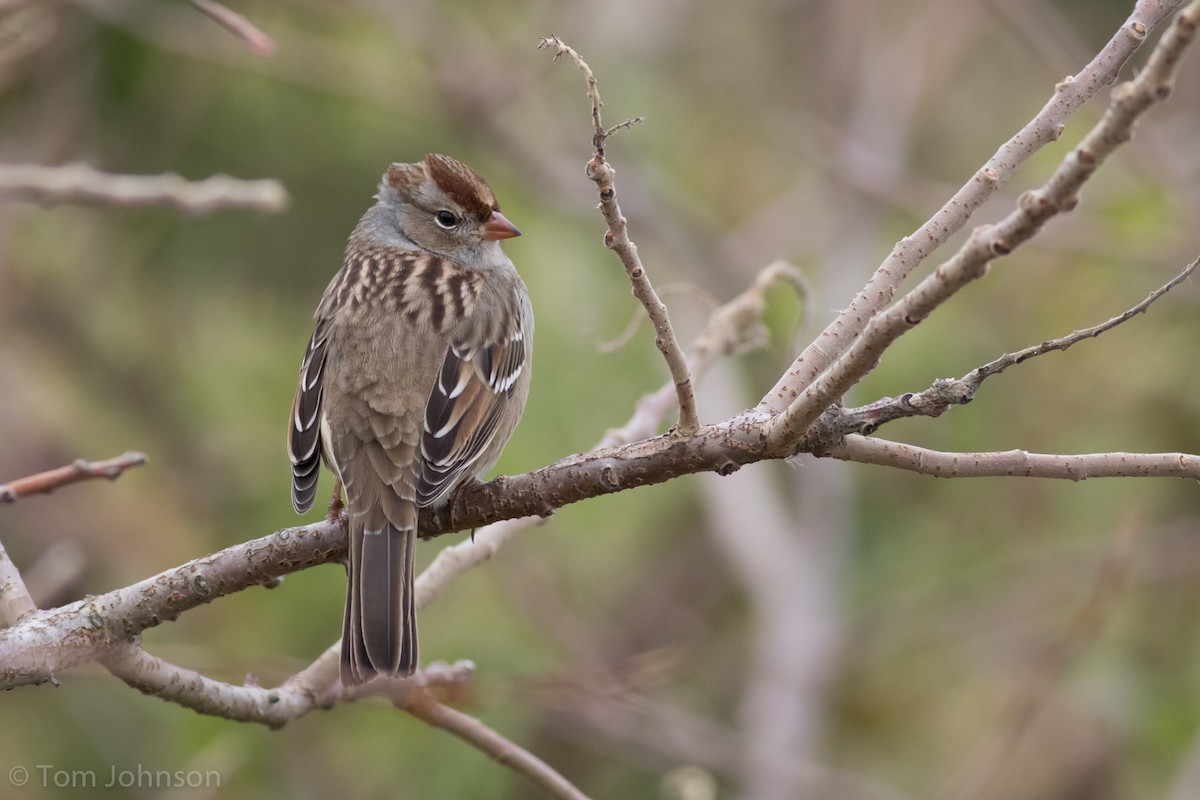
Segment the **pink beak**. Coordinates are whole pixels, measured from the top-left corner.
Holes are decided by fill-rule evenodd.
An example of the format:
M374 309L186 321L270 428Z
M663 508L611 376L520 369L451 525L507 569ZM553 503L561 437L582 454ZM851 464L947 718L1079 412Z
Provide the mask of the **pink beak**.
M480 237L485 240L500 240L520 236L521 232L508 220L498 211L493 211L490 219L482 227L483 232Z

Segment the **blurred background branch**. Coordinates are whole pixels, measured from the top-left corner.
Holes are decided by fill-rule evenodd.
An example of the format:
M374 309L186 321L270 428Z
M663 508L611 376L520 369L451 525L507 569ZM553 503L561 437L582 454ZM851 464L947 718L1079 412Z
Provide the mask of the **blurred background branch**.
M162 206L193 214L210 213L219 209L244 209L272 213L282 212L289 205L289 197L282 184L275 180L242 181L221 174L198 181L189 181L175 174L148 176L114 175L101 172L81 163L54 167L25 164L0 164L0 198L26 200L49 206L64 203L96 203L123 206Z

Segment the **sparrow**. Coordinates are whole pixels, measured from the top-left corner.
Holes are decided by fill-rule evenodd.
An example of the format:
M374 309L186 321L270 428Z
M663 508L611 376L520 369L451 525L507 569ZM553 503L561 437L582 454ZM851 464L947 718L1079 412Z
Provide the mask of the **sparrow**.
M442 506L463 483L476 481L495 464L522 415L529 389L534 321L527 288L499 243L521 233L502 213L490 185L470 167L445 155L430 154L417 163L392 163L382 177L375 200L350 235L342 265L326 289L315 313L316 325L303 358L289 426L288 451L292 467L292 502L297 514L312 508L322 459L344 489L349 521L348 587L341 644L341 679L345 685L359 685L378 675L407 677L417 668L418 650L414 603L414 546L420 508Z

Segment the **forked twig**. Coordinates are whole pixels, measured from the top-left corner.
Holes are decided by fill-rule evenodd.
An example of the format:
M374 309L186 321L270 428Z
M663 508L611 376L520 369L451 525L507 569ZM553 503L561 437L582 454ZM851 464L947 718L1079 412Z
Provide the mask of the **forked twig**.
M1115 88L1109 105L1101 119L1063 160L1043 186L1022 195L1016 208L995 225L978 226L957 252L890 307L871 318L855 342L768 423L767 437L776 446L785 447L798 442L815 420L874 368L887 348L970 283L984 276L990 265L1036 235L1047 221L1074 208L1081 188L1110 154L1131 138L1134 125L1152 106L1167 99L1180 61L1193 42L1200 17L1200 0L1195 0L1180 13L1151 52L1146 65L1136 77Z
M1089 100L1116 80L1120 70L1145 41L1149 30L1157 27L1182 5L1182 0L1138 0L1132 13L1101 50L1080 72L1059 82L1043 108L1001 147L941 208L911 234L900 240L868 281L847 306L793 362L759 404L760 410L777 414L848 349L870 321L891 302L901 283L933 252L959 231L979 208L1038 150L1059 138L1070 116Z
M655 344L665 359L674 383L679 405L679 420L675 430L681 436L693 435L700 427L692 377L670 321L667 308L658 296L638 255L636 246L629 237L627 220L621 212L614 186L615 171L605 158L606 140L616 132L642 120L639 116L607 129L603 125L600 109L602 105L594 73L578 53L554 35L541 40L538 47L553 50L554 60L566 57L579 68L585 77L591 108L594 153L584 172L596 185L600 199L599 207L608 225L604 240L605 246L617 254L625 268L632 285L633 294L642 303L655 329Z

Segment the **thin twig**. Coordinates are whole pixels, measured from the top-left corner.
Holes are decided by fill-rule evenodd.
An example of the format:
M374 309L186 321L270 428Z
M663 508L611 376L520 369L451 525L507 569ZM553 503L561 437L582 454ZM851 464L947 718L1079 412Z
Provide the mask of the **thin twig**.
M147 460L146 454L130 451L116 457L94 462L78 459L73 464L17 479L7 484L0 485L0 503L12 503L34 494L49 493L60 487L85 480L101 478L115 480L127 469L145 464Z
M213 0L190 0L191 4L202 13L212 19L244 41L255 54L265 57L271 57L277 49L274 40L242 15Z
M80 162L56 167L28 164L0 164L0 199L26 200L49 206L67 203L102 204L133 207L162 206L193 214L205 214L220 209L236 208L276 214L286 209L290 201L287 191L278 181L269 179L244 181L220 174L198 181L189 181L175 174L140 176L106 174Z
M1113 452L1082 454L1047 454L1015 450L992 452L952 452L938 451L883 439L852 434L845 437L843 443L818 454L842 460L891 467L942 478L1025 477L1079 481L1094 478L1139 477L1173 477L1200 481L1200 455L1184 453L1141 453Z
M893 305L872 318L858 338L831 365L768 424L767 437L772 444L781 447L797 442L820 415L876 366L886 349L969 283L983 277L992 261L1008 254L1037 234L1049 219L1075 208L1079 190L1107 157L1131 137L1134 125L1153 105L1168 98L1177 67L1193 41L1200 12L1200 0L1196 0L1180 13L1152 51L1144 69L1132 80L1117 87L1103 117L1061 163L1043 187L1024 193L1015 209L997 224L977 227L957 253Z
M629 237L627 220L622 213L615 192L615 171L605 158L605 142L612 134L641 120L637 117L608 129L604 129L600 111L602 104L593 72L578 53L555 36L541 39L539 47L553 50L554 61L565 56L577 66L585 76L591 108L594 153L585 170L587 177L595 183L600 198L599 207L608 227L604 239L604 245L618 255L631 282L634 296L642 303L654 327L656 346L663 355L674 383L679 405L679 421L675 431L681 436L693 435L700 427L692 377L670 321L667 308L658 296L638 255L636 246Z
M793 362L759 404L761 411L778 414L850 347L872 319L891 302L900 284L931 254L965 226L974 212L987 200L1038 150L1059 138L1067 121L1084 103L1117 79L1118 73L1145 40L1147 35L1182 4L1182 0L1138 0L1132 13L1103 48L1078 74L1058 82L1053 94L1038 114L1000 148L939 210L910 235L900 240L868 281L847 306Z
M1012 353L1007 353L975 369L958 379L937 379L929 388L917 393L909 393L896 397L886 397L864 406L839 411L828 423L831 430L825 435L828 440L835 440L841 435L852 432L868 435L887 423L898 419L916 416L938 417L952 406L969 404L987 378L997 375L1009 368L1050 352L1063 351L1080 342L1097 337L1148 310L1151 305L1191 275L1200 265L1198 257L1172 279L1152 292L1140 302L1118 315L1096 325L1077 330L1064 336L1048 340ZM818 425L826 425L824 418Z
M501 764L524 776L551 796L560 800L588 800L587 796L559 773L539 758L489 727L478 719L437 701L431 692L410 682L397 682L393 700L397 706L432 726L440 728L464 740Z

